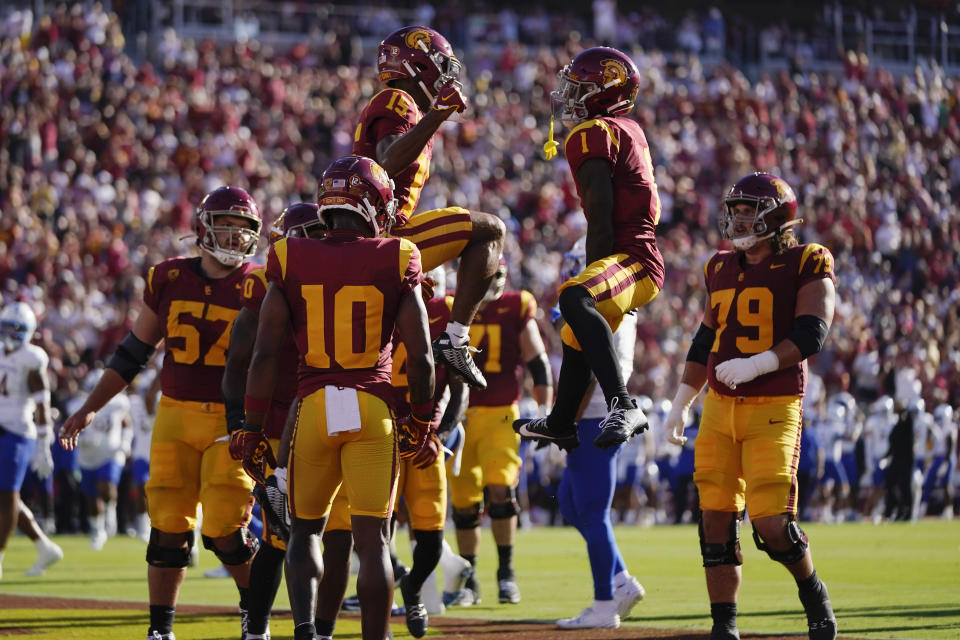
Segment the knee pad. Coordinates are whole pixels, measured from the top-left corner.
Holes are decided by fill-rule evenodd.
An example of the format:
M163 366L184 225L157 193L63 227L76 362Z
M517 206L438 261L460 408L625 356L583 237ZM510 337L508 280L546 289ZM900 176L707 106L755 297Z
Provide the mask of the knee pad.
M491 503L489 509L489 515L491 519L507 519L519 515L521 511L516 498L516 490L511 487L507 489L508 501L503 503Z
M146 554L146 560L149 565L160 568L186 568L189 563L190 552L194 542L195 534L192 530L185 533L187 547L164 547L159 544L159 529L151 528Z
M753 539L758 549L767 553L770 558L786 565L793 564L802 560L809 546L808 538L791 514L786 526L786 537L791 544L790 548L784 551L777 551L771 550L761 537L755 527L753 529Z
M239 544L238 548L232 551L223 551L217 548L212 537L204 535L202 537L204 548L211 550L224 565L231 566L241 565L248 561L256 554L260 547L260 540L255 536L245 527L241 527L227 537L235 540Z
M723 543L709 543L705 541L702 514L699 522L698 531L704 568L724 565L742 565L742 555L740 545L740 528L743 512L731 514L727 541Z
M453 519L455 528L463 530L476 528L480 526L480 516L482 509L482 503L475 503L475 504L463 510L453 509Z

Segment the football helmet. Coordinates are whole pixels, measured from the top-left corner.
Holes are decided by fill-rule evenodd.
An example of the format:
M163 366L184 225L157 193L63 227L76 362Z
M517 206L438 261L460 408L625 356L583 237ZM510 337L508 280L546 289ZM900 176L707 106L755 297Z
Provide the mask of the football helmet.
M491 281L487 291L482 298L483 302L492 302L499 299L503 295L505 288L508 269L504 258L501 256L496 270Z
M274 222L269 235L271 244L284 237L298 237L305 238L310 237L310 233L318 229L326 230L326 226L319 216L319 208L317 204L300 202L288 206Z
M723 238L732 240L734 248L740 251L746 251L757 243L802 222L802 218L797 218L797 199L791 187L778 176L768 173L755 172L739 179L728 191L724 198L718 221L720 233ZM746 204L753 207L753 212L748 215L735 215L733 207L739 204Z
M569 251L564 254L561 270L561 277L562 281L566 281L580 273L586 266L586 248L585 250L586 237L584 236L576 241Z
M241 264L244 259L255 254L262 223L262 219L258 206L250 195L240 187L224 186L211 191L204 197L197 209L195 220L195 232L201 249L211 254L218 262L228 267L235 267ZM249 228L219 225L216 219L221 216L235 216L243 218L249 222ZM228 238L222 246L218 235Z
M883 395L872 403L869 410L871 415L890 417L894 415L895 409L894 399L888 395Z
M558 119L575 123L579 123L594 117L628 114L632 109L639 90L639 71L630 57L616 49L605 47L593 47L583 51L559 72L559 85L551 94L552 114Z
M451 79L460 85L461 62L457 59L449 42L438 31L422 26L408 26L397 30L387 36L379 45L377 67L379 80L385 84L392 80L406 78L415 79L431 101L435 98L437 91Z
M393 195L394 184L382 167L372 159L362 156L347 156L334 161L324 172L319 181L318 190L319 213L323 222L330 228L330 221L325 215L331 211L350 211L363 217L373 232L373 238L387 235L394 222L397 202Z
M15 302L5 306L0 313L0 336L7 350L11 352L20 348L30 341L37 327L36 317L30 306L23 302Z
M934 409L933 414L934 421L938 424L943 425L949 424L953 419L953 409L951 405L944 403L939 405Z

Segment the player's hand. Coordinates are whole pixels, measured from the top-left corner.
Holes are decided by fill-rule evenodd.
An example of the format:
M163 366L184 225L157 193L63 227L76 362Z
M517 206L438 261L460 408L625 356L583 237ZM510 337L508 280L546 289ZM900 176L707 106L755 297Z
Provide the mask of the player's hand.
M54 465L50 448L52 440L49 425L46 431L37 437L36 447L29 466L41 480L46 479L53 471Z
M76 448L79 434L93 421L96 412L91 411L89 412L78 412L70 416L63 424L60 431L59 440L61 445L65 450L70 451Z
M737 358L725 361L716 366L715 373L717 380L735 390L737 385L745 383L779 368L779 360L773 352L768 350L747 358Z
M244 428L233 432L230 443L230 455L235 459L239 459L245 472L256 482L261 485L266 485L266 465L269 464L273 469L278 465L271 446L262 429L259 425L245 425Z
M438 436L435 432L430 431L423 446L411 461L416 469L426 469L433 465L443 448Z
M674 403L663 425L668 441L673 444L683 446L688 438L684 436L684 430L689 418L689 408L681 407L678 403Z
M411 413L397 421L398 446L401 459L414 459L426 445L430 431L430 420Z
M462 86L460 82L454 79L450 79L439 89L433 103L432 108L439 111L448 111L452 109L456 112L462 113L466 108L467 103L462 91Z

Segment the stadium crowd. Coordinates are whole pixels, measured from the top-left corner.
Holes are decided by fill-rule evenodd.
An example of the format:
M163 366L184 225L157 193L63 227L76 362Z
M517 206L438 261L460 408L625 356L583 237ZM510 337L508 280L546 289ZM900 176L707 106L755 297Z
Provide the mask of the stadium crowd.
M28 301L39 317L39 343L49 354L54 407L61 414L94 364L105 359L131 327L131 313L143 293L145 268L170 256L187 253L194 210L202 195L223 183L246 187L270 222L291 202L315 196L315 175L333 159L349 154L360 109L377 89L373 57L345 30L314 31L302 43L283 51L252 41L231 43L193 42L167 30L149 62L131 59L117 16L76 5L32 21L20 13L0 26L0 270L4 302ZM842 74L774 71L752 79L724 61L707 66L694 52L705 45L660 50L655 38L635 37L631 53L642 75L636 116L650 141L663 210L657 238L667 266L663 293L641 311L631 392L660 400L676 387L688 339L698 327L703 290L702 263L721 242L714 223L721 195L735 177L754 170L774 170L796 189L805 223L797 230L801 241L827 245L836 257L838 307L830 338L812 366L823 382L807 403L825 413L827 396L850 391L863 415L880 396L894 397L899 409L960 404L960 84L935 65L918 66L914 73L899 77L852 54ZM433 175L422 195L422 210L456 204L494 213L506 223L510 287L530 290L546 311L553 305L562 255L585 230L572 178L562 162L546 162L540 150L546 136L555 71L589 42L572 30L559 40L526 36L547 30L551 18L535 13L506 29L498 22L498 46L472 45L465 59L471 110L440 131L434 152ZM680 31L713 43L717 15L689 17ZM545 316L539 319L551 358L559 358L559 337ZM475 23L469 32L472 41L485 30Z

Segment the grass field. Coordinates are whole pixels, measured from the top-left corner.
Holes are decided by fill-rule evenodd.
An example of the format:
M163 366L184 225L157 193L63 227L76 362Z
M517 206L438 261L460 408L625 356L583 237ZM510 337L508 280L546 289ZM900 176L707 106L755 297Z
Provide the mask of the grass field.
M829 587L843 638L960 639L960 522L928 521L915 524L807 526L817 568ZM147 624L144 543L124 536L111 540L103 552L90 551L86 537L59 537L67 556L40 578L25 578L23 573L34 561L34 547L21 536L10 541L4 561L0 595L25 595L88 598L143 606L116 604L106 609L23 609L0 605L0 636L28 631L32 640L79 638L91 640L144 637ZM498 605L496 599L494 546L486 529L478 568L484 600L481 606L449 610L457 618L482 618L500 621L549 621L574 615L592 600L592 588L584 544L572 528L537 528L519 532L515 562L523 599L521 605ZM623 626L668 629L709 630L709 614L695 526L617 529L617 537L629 568L643 582L648 594ZM741 591L739 625L743 634L805 634L805 623L792 582L785 570L757 550L744 529L744 584ZM217 562L210 552L202 551L200 567L190 569L181 596L181 604L234 606L237 597L232 581L205 579L201 572ZM239 628L235 617L203 610L178 614L176 630L179 640L237 638ZM271 624L274 638L292 637L292 621L283 615ZM337 638L359 638L359 622L349 619L338 623ZM401 619L391 626L396 638L409 638ZM409 562L406 534L401 532L401 555ZM428 638L467 637L446 635L433 628ZM278 608L288 608L284 589L278 597Z

